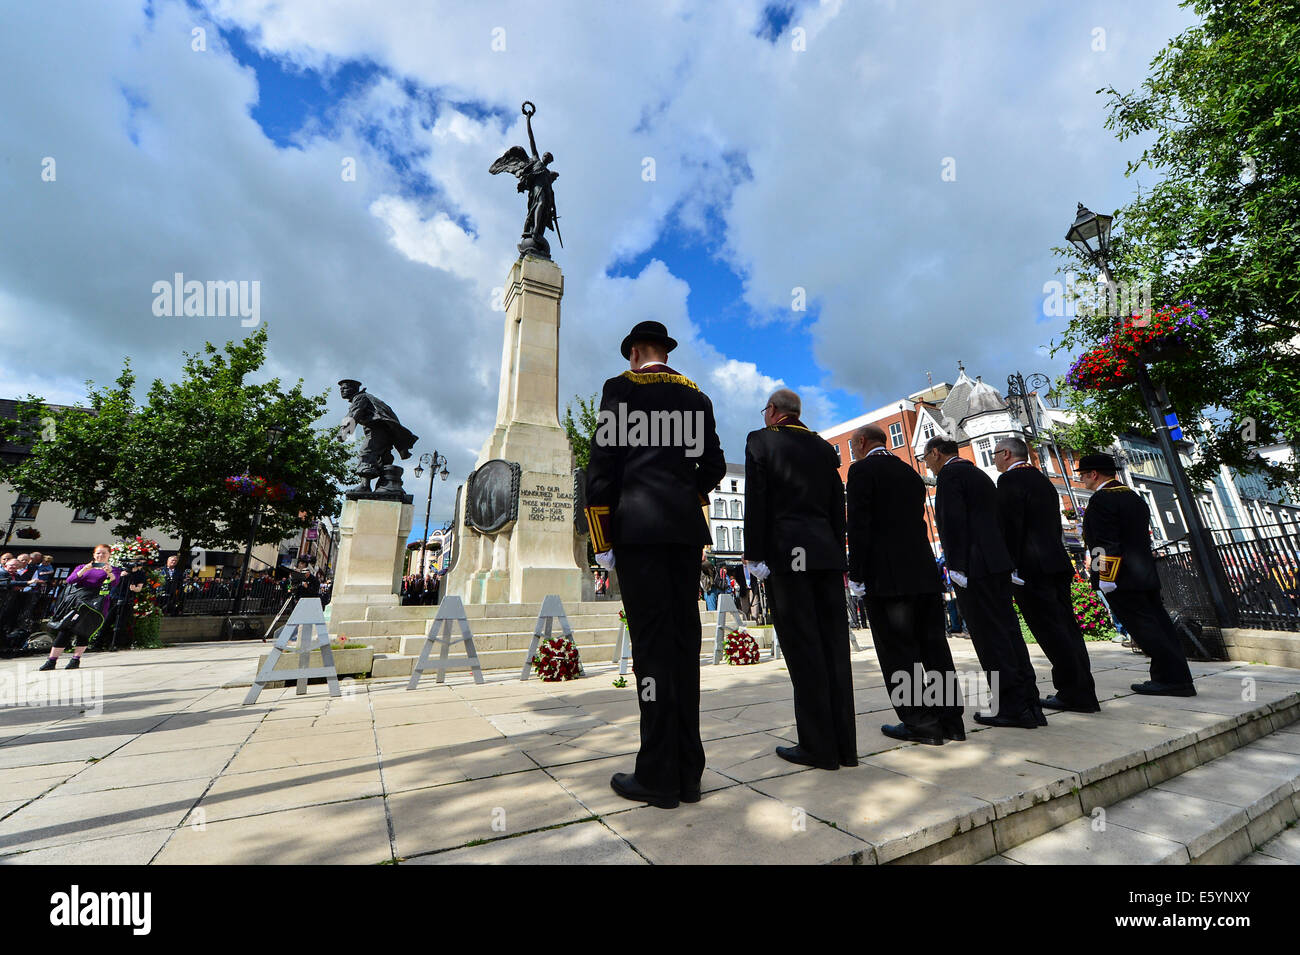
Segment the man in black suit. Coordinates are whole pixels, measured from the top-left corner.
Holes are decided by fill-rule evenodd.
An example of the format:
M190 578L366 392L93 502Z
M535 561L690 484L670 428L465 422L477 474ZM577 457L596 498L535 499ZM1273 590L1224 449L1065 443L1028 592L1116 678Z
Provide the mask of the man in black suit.
M1073 569L1063 544L1059 495L1048 477L1028 463L1028 447L1022 439L1013 436L1001 439L994 448L994 462L1000 474L997 484L998 513L1003 535L1014 569L1012 577L1013 591L1025 621L1051 663L1055 693L1040 701L1042 706L1053 709L1096 713L1099 709L1089 659L1071 595Z
M887 449L885 431L874 424L860 427L850 439L856 461L849 469L847 486L850 589L864 596L871 633L900 724L881 726L882 733L892 738L935 745L965 738L960 697L947 698L956 691L955 668L946 639L941 577L927 535L924 514L926 491L923 480L912 468ZM938 680L946 692L938 699L926 694L919 673L927 680Z
M640 322L622 342L621 352L631 369L605 382L587 471L586 510L596 559L607 571L617 565L631 642L641 718L641 745L634 772L613 774L610 786L623 797L668 809L699 800L705 758L699 730L701 622L697 605L701 548L713 543L703 509L726 469L710 400L693 382L666 365L667 354L677 345L660 322Z
M1094 588L1101 590L1114 614L1142 651L1151 657L1150 681L1131 685L1135 692L1148 695L1196 696L1191 673L1178 636L1160 600L1160 583L1150 542L1150 512L1138 493L1116 479L1116 462L1109 454L1089 454L1080 458L1079 477L1093 493L1084 512L1083 533L1090 560L1090 574Z
M951 581L955 583L959 608L965 619L979 659L993 691L996 710L992 715L976 713L973 718L982 724L1000 727L1034 728L1046 724L1039 701L1035 676L1011 598L1011 561L998 526L997 492L992 480L971 462L959 457L957 443L937 435L927 442L923 460L936 478L935 515Z
M745 558L757 578L767 578L772 615L791 678L798 739L797 746L775 748L778 755L790 762L830 770L857 765L856 741L848 624L844 603L845 525L844 487L838 473L839 458L831 445L800 422L801 399L787 388L773 393L763 410L765 428L749 433L746 446Z

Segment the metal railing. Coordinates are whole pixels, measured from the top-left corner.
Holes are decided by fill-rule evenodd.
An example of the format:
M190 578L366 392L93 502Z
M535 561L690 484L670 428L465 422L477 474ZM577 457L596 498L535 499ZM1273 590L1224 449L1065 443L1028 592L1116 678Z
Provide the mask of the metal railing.
M238 583L237 579L228 580L218 578L203 580L189 580L185 582L181 613L186 616L197 615L229 615ZM257 579L246 583L240 611L241 615L275 613L289 594L288 581ZM167 613L169 607L168 597L161 594L159 600Z
M1220 542L1214 550L1223 567L1236 617L1233 625L1244 628L1300 631L1300 533L1290 530L1282 534L1248 540ZM1206 624L1213 621L1208 597L1195 569L1187 539L1168 542L1155 548L1157 570L1160 575L1164 602L1171 611L1184 613Z

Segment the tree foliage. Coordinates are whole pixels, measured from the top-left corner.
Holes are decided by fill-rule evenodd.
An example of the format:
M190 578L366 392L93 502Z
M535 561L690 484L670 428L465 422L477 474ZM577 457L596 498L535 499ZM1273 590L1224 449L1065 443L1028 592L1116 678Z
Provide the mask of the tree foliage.
M186 354L180 379L171 384L155 379L140 406L134 402L136 379L128 359L113 386L100 388L88 381L88 408L52 409L33 396L20 405L19 422L9 425L34 439L30 455L6 466L5 480L31 497L87 509L115 523L113 533L128 536L154 527L181 539L183 551L193 544L214 550L242 547L252 529L255 507L262 506L256 543L278 543L302 526L301 511L313 518L339 514L337 483L345 479L350 451L331 430L311 427L325 412L328 394L304 395L301 380L285 391L278 378L261 384L248 381L265 362L267 335L265 325L254 334L220 349L208 342L200 354ZM296 495L289 501L268 502L229 492L223 479L247 471L293 487ZM268 466L268 425L285 428Z
M586 469L590 458L590 444L596 430L599 407L599 395L593 394L589 400L575 394L574 398L578 404L578 414L576 420L573 413L573 403L567 404L563 424L575 456L575 467Z
M1149 283L1156 308L1189 300L1210 314L1207 342L1192 355L1153 364L1152 379L1164 385L1189 434L1198 413L1210 418L1214 430L1200 439L1201 459L1189 472L1194 480L1206 480L1221 463L1241 469L1262 468L1272 484L1298 483L1300 465L1265 467L1252 453L1257 446L1300 441L1300 209L1300 4L1294 0L1187 0L1203 21L1173 39L1152 61L1149 76L1138 91L1099 90L1110 98L1107 126L1123 141L1142 135L1152 140L1126 171L1130 177L1148 169L1161 179L1117 212L1110 262L1116 281L1137 286ZM1066 403L1080 414L1069 438L1080 448L1101 446L1129 428L1151 431L1135 385L1120 390L1072 394ZM1083 308L1053 349L1075 354L1098 342L1113 329L1114 316ZM1080 274L1096 277L1093 265L1072 249L1057 249Z

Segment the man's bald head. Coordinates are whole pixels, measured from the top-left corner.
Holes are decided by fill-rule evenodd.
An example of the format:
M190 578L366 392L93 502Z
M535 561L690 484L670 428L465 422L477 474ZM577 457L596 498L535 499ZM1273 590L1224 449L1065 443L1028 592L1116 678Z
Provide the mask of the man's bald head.
M855 455L862 456L876 447L885 447L887 439L884 430L875 424L866 424L855 430L851 438Z

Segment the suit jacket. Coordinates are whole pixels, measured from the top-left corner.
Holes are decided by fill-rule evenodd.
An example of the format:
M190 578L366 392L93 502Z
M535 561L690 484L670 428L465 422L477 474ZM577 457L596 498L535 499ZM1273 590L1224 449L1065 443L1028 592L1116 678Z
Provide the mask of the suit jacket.
M948 570L963 573L970 579L1008 572L1014 568L998 523L997 490L991 479L970 461L955 457L945 464L938 473L936 484L935 515Z
M1083 533L1089 556L1090 575L1095 587L1100 580L1115 582L1118 588L1125 590L1159 590L1160 583L1150 542L1150 515L1148 507L1139 494L1118 481L1112 481L1097 490L1090 499L1084 512ZM1102 548L1101 554L1094 554L1094 548Z
M712 403L694 382L661 364L652 372L626 372L605 382L587 471L586 510L594 549L599 553L623 545L678 544L705 546L713 541L703 511L711 491L725 474L726 464L717 434Z
M926 489L923 480L912 468L892 453L879 454L871 453L850 466L847 485L849 568L849 579L863 584L870 597L882 597L941 592L943 588L924 522Z
M1001 474L997 482L998 514L1004 540L1011 559L1020 577L1029 580L1072 571L1072 565L1063 544L1059 495L1048 477L1030 465L1013 468Z
M749 433L746 446L745 558L752 562L764 561L774 574L787 574L802 570L846 570L845 543L846 524L843 482L838 475L839 460L834 448L817 434L800 425L782 424ZM802 561L797 558L796 548L802 548Z

